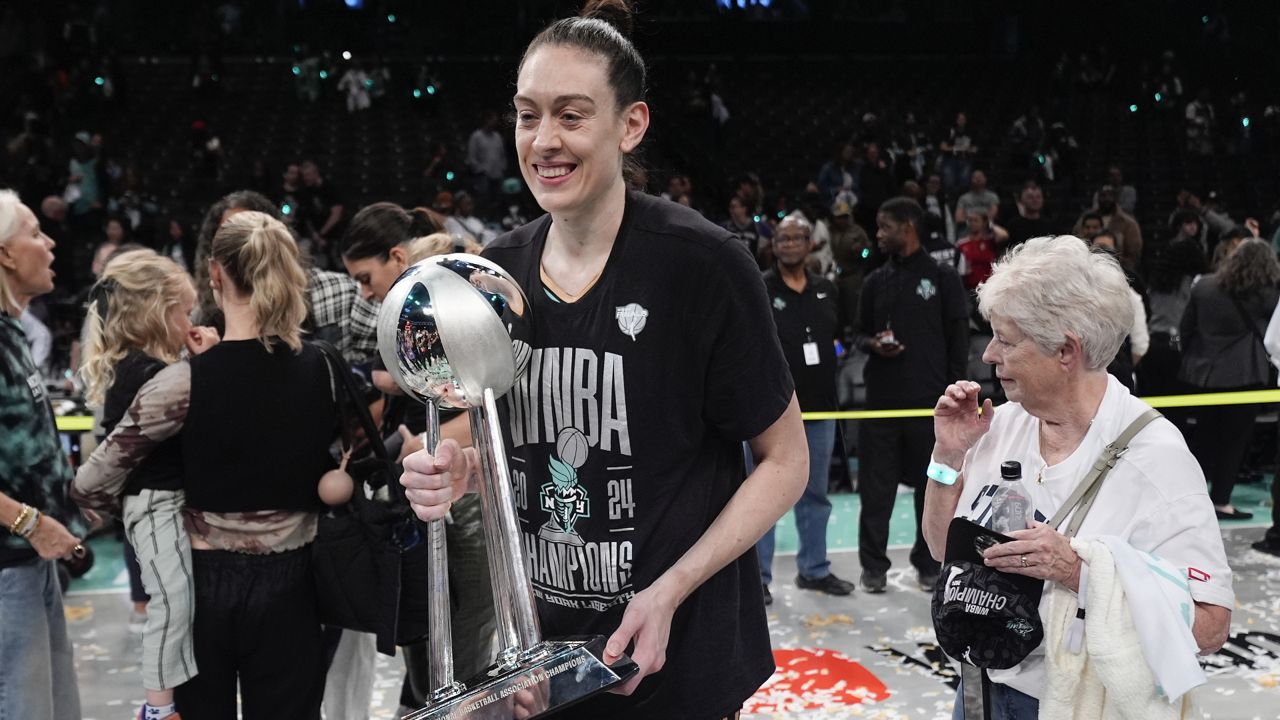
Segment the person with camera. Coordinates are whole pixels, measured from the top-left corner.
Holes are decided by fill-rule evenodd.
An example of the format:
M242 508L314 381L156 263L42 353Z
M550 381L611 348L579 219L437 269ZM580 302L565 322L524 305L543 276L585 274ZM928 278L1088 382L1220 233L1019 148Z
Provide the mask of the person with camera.
M884 202L877 215L877 240L880 250L891 259L867 277L862 290L859 315L855 322L855 346L871 355L864 369L867 409L915 408L932 406L933 400L949 383L964 377L968 358L967 300L960 278L952 268L939 265L922 246L919 232L924 210L912 199L900 197ZM924 506L923 482L934 440L932 424L928 418L896 418L860 422L858 447L861 506L859 537L859 554L862 567L861 583L868 593L883 593L887 587L889 525L900 482L915 488L915 510L918 526ZM921 589L931 590L940 570L918 529L910 556Z

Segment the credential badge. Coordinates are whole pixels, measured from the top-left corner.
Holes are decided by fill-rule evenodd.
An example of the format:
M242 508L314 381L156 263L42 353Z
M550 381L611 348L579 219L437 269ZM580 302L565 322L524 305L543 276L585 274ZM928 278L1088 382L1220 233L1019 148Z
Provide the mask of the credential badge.
M638 303L631 303L616 308L616 316L620 330L634 341L636 337L645 327L649 312Z

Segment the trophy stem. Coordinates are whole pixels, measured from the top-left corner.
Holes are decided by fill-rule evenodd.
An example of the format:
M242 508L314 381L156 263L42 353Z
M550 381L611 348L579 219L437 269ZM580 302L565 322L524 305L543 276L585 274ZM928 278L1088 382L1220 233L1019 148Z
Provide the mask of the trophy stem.
M532 586L528 574L523 545L515 512L515 505L511 483L511 474L504 444L494 390L486 388L483 395L484 419L487 425L488 455L495 471L494 476L496 515L509 559L516 567L508 575L507 581L511 583L510 597L513 604L517 631L521 648L527 652L540 645L542 638L535 610Z
M428 554L430 590L428 623L430 642L429 668L431 681L436 687L431 696L433 701L446 699L462 691L462 686L454 681L450 617L448 566L445 523L442 518L428 522ZM426 431L423 437L424 446L430 453L435 454L440 442L440 424L438 408L435 403L429 401L426 405Z
M481 407L473 407L468 412L472 436L472 444L478 451L482 465L478 486L482 511L482 521L489 561L488 565L495 606L499 645L499 665L511 665L512 657L520 648L511 596L509 577L513 565L505 548L497 512L494 484L495 475L489 455L490 447Z

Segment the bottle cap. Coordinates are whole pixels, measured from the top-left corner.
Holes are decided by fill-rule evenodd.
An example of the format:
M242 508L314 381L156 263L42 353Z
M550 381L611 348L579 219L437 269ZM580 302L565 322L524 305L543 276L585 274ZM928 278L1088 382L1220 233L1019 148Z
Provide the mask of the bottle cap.
M1001 463L1000 472L1001 470L1001 478L1005 480L1016 480L1021 479L1022 474L1021 469L1021 464L1016 461L1006 461Z

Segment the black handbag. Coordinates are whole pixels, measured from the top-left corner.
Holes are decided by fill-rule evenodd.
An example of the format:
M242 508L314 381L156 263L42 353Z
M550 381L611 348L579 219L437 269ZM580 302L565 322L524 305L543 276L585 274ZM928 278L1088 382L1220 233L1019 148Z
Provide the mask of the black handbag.
M429 595L428 554L425 533L406 500L395 460L390 457L347 362L333 346L323 341L309 341L327 357L342 422L344 443L350 449L360 433L364 434L360 457L347 465L355 486L351 500L320 515L317 536L312 545L312 563L321 621L325 624L376 635L378 652L394 656L396 646L423 640L428 633ZM376 497L384 487L388 500Z

